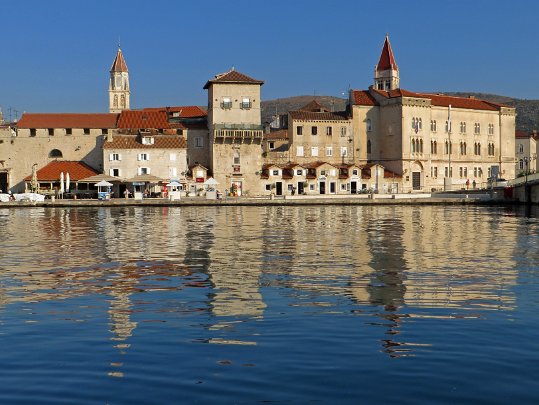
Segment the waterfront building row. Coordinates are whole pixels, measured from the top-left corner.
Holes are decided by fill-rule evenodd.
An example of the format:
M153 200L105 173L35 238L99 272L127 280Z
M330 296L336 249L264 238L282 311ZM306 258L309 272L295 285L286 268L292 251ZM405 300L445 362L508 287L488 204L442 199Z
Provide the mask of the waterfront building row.
M198 177L191 174L194 165L205 168L206 177L214 177L222 190L233 190L239 195L285 194L289 192L325 193L356 193L368 189L380 192L418 192L485 184L488 178L497 174L506 178L515 178L515 108L478 99L413 92L400 88L400 72L387 36L374 75L374 83L366 90L350 89L346 108L342 111L333 111L315 101L297 110L289 111L282 127L273 132L264 131L261 120L261 81L232 69L207 81L204 87L208 95L207 110L193 106L153 108L130 110L129 73L121 49L117 54L110 71L108 114L43 114L25 113L17 125L0 130L0 188L17 192L27 187L25 180L36 166L40 168L54 160L81 161L102 173L124 180L143 175L150 175L165 182L177 180L187 188L197 188ZM357 178L344 177L345 170L358 172ZM378 175L360 176L373 168Z

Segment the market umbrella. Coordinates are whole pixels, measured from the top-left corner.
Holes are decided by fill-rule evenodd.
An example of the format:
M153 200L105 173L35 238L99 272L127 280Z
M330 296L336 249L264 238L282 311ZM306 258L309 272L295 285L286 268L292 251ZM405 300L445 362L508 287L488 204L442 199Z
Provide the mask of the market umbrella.
M219 184L215 179L211 177L202 184L210 186L214 186L218 184Z
M65 186L65 191L68 192L69 192L70 186L70 175L68 171L66 175Z
M113 186L113 184L105 180L102 180L97 183L96 184L97 187L109 187Z
M64 193L64 174L65 173L61 172L60 177L60 189L59 191L60 193Z

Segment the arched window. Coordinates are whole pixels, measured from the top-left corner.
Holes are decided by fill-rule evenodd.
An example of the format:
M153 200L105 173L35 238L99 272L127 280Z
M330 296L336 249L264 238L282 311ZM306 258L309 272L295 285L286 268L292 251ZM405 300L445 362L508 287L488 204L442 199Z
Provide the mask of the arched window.
M126 106L126 100L125 95L122 94L121 97L120 101L121 103L121 108L125 108Z
M367 119L366 122L366 131L368 132L372 131L372 126L371 119Z
M114 95L113 103L113 107L118 107L118 95Z
M371 142L369 139L367 142L367 153L371 153Z
M422 153L423 153L423 142L422 138L419 142L419 152Z
M48 158L62 158L63 156L62 152L61 151L57 149L54 149L50 151L48 156L50 157Z

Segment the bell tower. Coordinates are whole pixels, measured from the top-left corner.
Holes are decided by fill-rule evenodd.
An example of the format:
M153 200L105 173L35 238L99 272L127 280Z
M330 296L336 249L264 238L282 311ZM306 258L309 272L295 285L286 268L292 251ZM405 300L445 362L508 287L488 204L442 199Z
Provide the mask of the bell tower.
M388 91L400 88L399 69L396 63L387 33L386 35L382 51L379 61L375 68L374 87L375 89Z
M118 113L124 110L130 110L130 97L129 76L128 69L126 64L120 47L118 47L117 54L110 71L109 92L109 113Z

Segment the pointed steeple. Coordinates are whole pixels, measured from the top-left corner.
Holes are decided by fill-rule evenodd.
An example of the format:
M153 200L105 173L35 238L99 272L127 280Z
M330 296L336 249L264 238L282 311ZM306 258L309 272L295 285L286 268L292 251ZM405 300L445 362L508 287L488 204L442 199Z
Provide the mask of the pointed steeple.
M379 90L385 90L387 91L396 89L400 87L399 72L387 33L379 60L379 61L375 68L375 88Z
M127 66L120 47L118 45L118 50L114 61L110 70L109 93L109 112L113 113L117 113L123 110L130 110L130 98L129 75Z
M113 63L110 71L113 72L128 72L128 69L125 61L120 47L119 46L116 57Z

